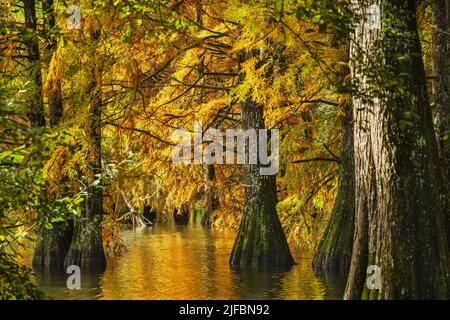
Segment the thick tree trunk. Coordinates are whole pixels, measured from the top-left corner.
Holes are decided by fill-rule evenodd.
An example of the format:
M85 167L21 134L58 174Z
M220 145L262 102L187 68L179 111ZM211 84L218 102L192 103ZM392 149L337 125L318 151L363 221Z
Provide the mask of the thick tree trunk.
M447 238L450 242L450 185L448 181L450 181L450 87L449 79L450 65L450 55L447 53L450 48L449 23L450 25L448 14L450 10L448 1L444 0L435 0L432 5L434 30L433 31L433 71L434 77L433 86L434 102L433 117L436 134L438 141L440 162L443 176L443 181L447 181L444 185L441 195L445 204L446 211L445 216L447 228Z
M287 241L276 210L276 188L275 175L270 175L264 176L260 174L260 169L261 165L258 160L258 164L244 164L244 183L245 183L244 208L243 215L230 257L230 265L241 267L249 266L256 267L288 267L293 265L294 261L291 255ZM241 104L241 113L242 129L246 130L249 129L264 129L265 125L263 115L263 107L250 101Z
M101 225L103 214L103 196L102 189L98 187L101 183L102 164L101 143L101 105L102 107L101 95L103 63L101 52L95 52L95 59L93 63L88 94L90 100L88 112L89 116L86 125L86 130L89 141L89 150L86 160L92 176L87 180L87 194L81 220L75 222L74 234L70 248L66 258L65 265L77 265L84 269L102 270L106 267L106 262L102 240L102 232ZM93 43L94 47L100 36L100 29L95 29L91 35L91 43ZM100 180L100 184L94 182Z
M354 217L354 170L353 133L352 108L351 103L346 102L343 108L347 116L342 117L340 167L338 189L334 206L328 223L313 259L313 269L318 273L337 272L345 276L348 272L350 262L353 243Z
M37 24L35 4L35 0L23 0L25 21L24 28L24 41L28 59L31 65L29 71L30 82L32 86L30 90L31 94L28 101L29 107L27 115L32 127L41 127L45 126L45 117L42 94L42 78L40 60L39 45L37 33Z
M219 208L219 200L215 188L214 184L215 174L215 170L214 165L207 165L206 174L206 178L207 182L205 186L205 198L206 202L201 221L201 225L206 228L210 228L212 223L211 218L212 213Z
M65 258L69 248L73 232L73 226L71 221L64 223L56 223L51 230L41 227L38 231L37 240L32 263L34 267L46 267L54 269L59 269L63 267ZM44 14L45 30L47 43L45 49L45 59L49 66L52 58L57 46L57 42L53 33L55 32L55 18L54 13L53 0L42 0ZM48 97L50 125L54 126L58 125L62 115L62 103L60 83L60 79L53 79L53 75L49 74L50 80L50 87L48 93Z
M449 278L448 249L444 224L442 205L439 198L441 178L438 160L438 152L427 94L424 69L415 16L417 1L405 0L374 1L380 5L382 32L367 22L367 2L353 0L354 9L359 18L351 43L351 61L353 81L358 89L353 98L354 111L355 183L355 233L351 264L344 299L420 299L447 298ZM367 268L371 265L379 266L381 273L380 283L369 289L365 279Z

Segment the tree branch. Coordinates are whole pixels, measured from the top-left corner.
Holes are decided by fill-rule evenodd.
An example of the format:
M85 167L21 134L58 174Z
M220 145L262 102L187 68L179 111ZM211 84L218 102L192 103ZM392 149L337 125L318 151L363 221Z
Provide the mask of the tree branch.
M304 163L316 161L326 161L340 163L340 161L339 159L331 158L320 157L316 157L314 158L304 159L292 161L291 163Z

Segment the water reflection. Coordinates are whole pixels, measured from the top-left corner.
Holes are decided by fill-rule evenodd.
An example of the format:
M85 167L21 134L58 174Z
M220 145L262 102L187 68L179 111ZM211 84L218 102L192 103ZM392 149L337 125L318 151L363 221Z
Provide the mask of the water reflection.
M323 273L315 273L315 276L323 282L327 284L327 290L326 294L325 299L331 299L333 300L342 299L344 292L346 284L346 278L344 274L339 272L327 272Z
M66 288L67 273L52 274L44 271L35 270L39 287L51 298L62 299L325 299L340 299L340 284L332 279L315 277L312 271L310 254L306 253L301 254L299 249L292 251L297 264L287 271L263 270L233 270L227 265L235 235L234 230L206 230L196 223L185 226L177 226L172 223L166 224L156 224L154 228L137 231L125 231L121 234L129 251L109 261L106 271L100 276L91 274L81 273L81 290L70 290Z
M89 273L83 272L81 279L81 290L72 290L67 288L67 280L70 275L60 271L51 271L47 269L40 269L38 270L34 270L37 283L40 289L46 293L46 298L51 299L96 299L101 296L100 280L101 276L97 273Z

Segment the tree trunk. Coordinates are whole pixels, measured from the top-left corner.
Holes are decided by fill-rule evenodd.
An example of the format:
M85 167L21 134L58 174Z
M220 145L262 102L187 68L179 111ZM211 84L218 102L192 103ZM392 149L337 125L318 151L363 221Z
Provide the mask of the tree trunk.
M40 66L40 60L39 45L37 33L37 23L35 5L35 0L23 0L25 21L24 28L24 41L28 59L31 65L29 71L30 82L32 87L30 91L31 95L28 102L29 106L28 113L27 115L30 121L32 127L41 127L45 126L45 118L42 94L42 76Z
M444 0L435 0L432 5L434 30L433 31L433 69L434 79L433 84L434 102L433 117L436 134L438 141L440 162L443 176L443 181L447 181L444 185L441 195L444 202L446 210L445 214L447 230L447 240L450 240L450 185L448 181L450 181L450 109L449 74L450 70L449 66L450 62L448 52L450 46L448 32L450 31L448 18L448 1Z
M353 241L354 217L354 169L353 136L352 106L350 102L345 102L344 109L346 116L342 117L340 167L338 189L335 202L326 228L313 259L313 269L318 273L338 272L343 275L347 275L350 263Z
M206 202L201 221L201 225L206 228L210 228L212 223L211 218L212 213L219 208L219 200L215 188L214 184L215 174L215 170L214 165L207 165L206 178L207 182L205 186L205 194Z
M63 267L65 258L69 248L73 232L73 226L71 221L64 223L55 223L51 230L42 227L38 230L37 241L34 252L32 263L34 267L48 267L54 269L60 269ZM44 14L45 30L47 43L45 49L45 55L48 66L50 66L52 57L57 47L57 42L53 33L55 32L55 18L54 13L53 0L42 0ZM50 88L48 92L48 99L50 119L50 126L54 126L58 125L62 116L62 104L60 83L59 79L54 80L53 75L49 74L50 80Z
M260 174L260 166L259 159L257 164L248 164L248 161L244 166L244 181L245 185L244 206L244 210L243 215L230 257L230 265L241 267L249 266L256 267L289 267L294 264L285 235L276 210L276 186L275 175L268 175L264 176ZM265 125L263 115L263 108L249 100L241 104L242 130L255 129L259 136L258 129L264 129Z
M89 107L88 111L89 115L86 125L87 136L89 140L89 149L86 160L91 172L92 177L87 178L87 194L81 220L75 222L74 234L70 248L66 258L65 265L77 265L84 269L103 270L106 265L106 261L103 246L101 225L103 214L103 196L102 189L98 187L101 183L102 164L101 143L101 85L103 62L101 53L95 50L95 58L91 73L90 84L88 88L88 95L90 99ZM100 29L95 29L91 35L91 42L95 48L100 35Z
M426 88L425 74L415 16L417 1L406 0L398 1L391 0L375 1L381 8L381 31L367 23L367 1L352 0L358 20L351 44L351 68L353 81L358 90L353 96L354 116L355 187L355 233L351 264L344 299L419 299L448 298L448 249L444 224L442 205L439 198L441 179L437 146ZM368 287L365 280L367 268L372 265L378 266L381 272L379 285Z
M49 121L51 126L57 126L59 123L63 115L63 109L61 89L61 80L58 74L50 71L53 70L49 68L49 72L47 76L47 82L49 83L47 97L48 101ZM42 4L44 16L44 27L46 39L45 54L49 67L58 45L56 35L55 37L56 28L56 23L54 7L54 0L42 0Z

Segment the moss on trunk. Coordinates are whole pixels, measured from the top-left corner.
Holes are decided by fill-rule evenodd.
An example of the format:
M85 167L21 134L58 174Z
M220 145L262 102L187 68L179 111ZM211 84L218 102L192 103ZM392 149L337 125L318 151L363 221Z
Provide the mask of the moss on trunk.
M326 228L313 259L313 268L316 273L338 272L344 275L348 273L351 257L353 241L354 219L354 172L353 133L352 112L351 103L347 103L343 108L346 116L342 118L340 168L338 189L334 206L332 211Z
M106 260L103 248L101 229L99 226L90 222L83 222L81 221L75 225L73 240L65 260L65 266L76 265L85 270L97 271L102 272L106 266Z

